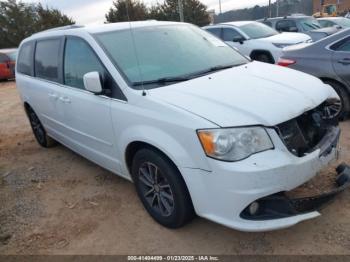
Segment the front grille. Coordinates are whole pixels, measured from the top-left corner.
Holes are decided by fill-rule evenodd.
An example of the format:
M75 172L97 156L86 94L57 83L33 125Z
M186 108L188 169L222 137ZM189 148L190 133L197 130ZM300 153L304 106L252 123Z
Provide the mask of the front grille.
M317 146L320 142L326 135L329 132L333 129L333 127L338 125L338 121L334 119L331 120L324 116L324 103L318 107L310 111L308 111L298 117L288 121L280 124L275 127L280 137L290 152L299 157L305 156L305 154L309 153L315 150Z

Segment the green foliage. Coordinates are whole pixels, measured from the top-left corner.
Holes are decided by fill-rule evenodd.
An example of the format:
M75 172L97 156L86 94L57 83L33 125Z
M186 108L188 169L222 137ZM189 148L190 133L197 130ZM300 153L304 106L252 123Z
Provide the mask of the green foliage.
M0 1L0 48L17 47L22 40L36 32L55 27L73 24L75 23L72 19L61 13L59 10L55 9L44 8L41 4L28 4L14 0Z
M153 19L167 21L179 21L178 0L165 0L163 4L157 4L152 6L148 9L143 3L133 0L118 0L113 3L113 6L106 15L107 22L114 22L129 21L127 14L127 10L129 14L130 21L136 21L149 19ZM182 0L183 4L184 18L186 22L195 24L199 26L203 26L209 24L210 21L209 16L206 10L206 6L202 4L199 0ZM125 7L128 6L128 9Z
M138 1L128 0L118 0L113 2L113 6L105 16L107 21L107 22L111 23L112 22L135 21L143 20L147 19L148 15L148 11L145 5L142 3Z

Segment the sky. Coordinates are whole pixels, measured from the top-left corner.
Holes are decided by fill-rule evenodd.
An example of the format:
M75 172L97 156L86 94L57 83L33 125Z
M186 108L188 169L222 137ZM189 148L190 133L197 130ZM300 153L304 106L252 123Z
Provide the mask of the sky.
M102 24L105 20L105 15L108 11L112 4L113 0L21 0L24 2L41 2L45 6L56 8L60 10L65 14L71 17L75 20L77 24L85 25L90 24ZM222 11L225 11L253 6L257 4L262 5L267 5L269 0L221 0ZM210 9L215 9L216 13L220 12L219 11L219 0L200 0ZM157 4L157 2L162 3L162 0L142 0L147 5Z

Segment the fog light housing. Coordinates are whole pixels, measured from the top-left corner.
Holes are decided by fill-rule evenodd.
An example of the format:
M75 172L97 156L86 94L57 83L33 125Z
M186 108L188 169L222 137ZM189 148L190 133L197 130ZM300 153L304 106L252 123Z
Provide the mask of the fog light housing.
M250 216L251 215L256 215L258 213L259 209L259 207L260 207L258 202L254 202L250 204L248 209L249 209Z

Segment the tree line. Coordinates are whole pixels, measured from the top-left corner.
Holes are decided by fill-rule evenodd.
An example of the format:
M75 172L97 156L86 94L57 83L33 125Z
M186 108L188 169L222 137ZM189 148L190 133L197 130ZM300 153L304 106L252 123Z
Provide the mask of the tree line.
M223 22L245 20L255 20L264 18L269 16L269 6L262 6L256 5L255 7L228 11L221 14L215 16L214 19L215 23L219 23ZM302 13L308 15L312 15L313 7L312 0L278 0L278 9L275 1L271 7L271 13L272 17L279 16L284 16L295 13ZM279 11L277 15L277 10Z
M163 4L158 4L148 7L142 2L135 0L116 0L106 15L106 19L108 23L115 22L119 22L131 20L132 21L137 21L150 19L154 19L164 21L179 21L178 0L165 0ZM203 26L209 24L210 20L209 16L207 12L207 7L198 0L182 0L183 6L184 21L190 23L195 24L199 26Z
M8 0L6 1L0 1L0 48L6 48L17 47L23 39L37 32L52 28L57 27L75 24L74 20L61 12L60 10L43 6L39 3L37 4L33 3L29 4L14 0ZM107 23L127 21L135 21L153 19L167 21L179 21L179 16L177 0L165 0L163 4L158 4L148 7L144 3L137 0L115 0L105 16ZM185 22L192 23L201 26L208 24L210 19L205 6L198 0L183 0L183 9Z
M28 4L14 0L0 1L0 48L4 48L17 47L22 40L34 33L54 27L75 24L74 20L61 13L59 10L46 7L44 7L40 4Z

